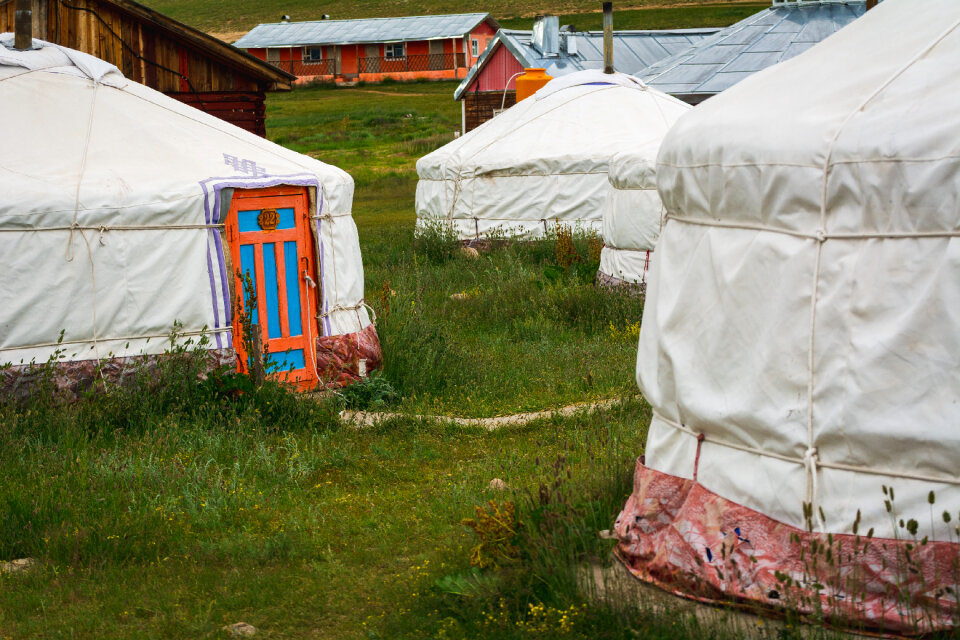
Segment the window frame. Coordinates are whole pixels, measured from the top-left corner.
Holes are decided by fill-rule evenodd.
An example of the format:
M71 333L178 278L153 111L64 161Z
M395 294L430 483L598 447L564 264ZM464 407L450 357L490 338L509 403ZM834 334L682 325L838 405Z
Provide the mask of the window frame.
M386 60L398 60L406 58L406 49L404 41L397 43L385 43L383 57ZM396 47L400 47L400 55L395 55Z
M303 46L302 59L304 63L317 63L321 62L325 59L323 55L323 46ZM312 51L319 52L319 57L314 57L308 54Z
M479 57L480 53L480 43L479 39L471 38L471 57L475 58Z

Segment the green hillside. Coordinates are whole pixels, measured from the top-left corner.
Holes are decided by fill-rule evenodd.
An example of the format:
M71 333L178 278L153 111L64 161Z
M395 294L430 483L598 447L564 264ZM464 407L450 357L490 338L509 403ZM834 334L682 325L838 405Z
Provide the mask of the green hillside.
M218 0L146 0L145 4L172 17L202 30L233 40L257 24L264 22L277 22L283 14L290 15L293 21L319 19L324 13L336 19L489 11L505 28L529 28L535 15L543 13L562 14L562 23L573 23L581 30L601 28L600 3L575 0L427 0L420 2L404 0ZM768 2L704 2L696 0L635 0L616 4L615 23L617 29L673 28L729 25L767 6Z

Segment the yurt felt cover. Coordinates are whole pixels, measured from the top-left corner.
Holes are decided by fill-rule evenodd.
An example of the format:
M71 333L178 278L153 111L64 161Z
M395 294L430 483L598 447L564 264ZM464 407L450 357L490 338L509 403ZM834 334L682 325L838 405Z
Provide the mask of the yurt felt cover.
M23 52L12 50L13 34L0 35L0 95L5 125L0 154L0 247L5 276L0 280L0 362L44 362L57 348L58 335L64 330L62 348L67 361L156 354L170 346L166 339L176 320L184 337L206 332L216 350L231 347L231 305L221 230L229 204L230 189L288 185L305 185L311 194L322 286L321 335L328 338L367 330L371 323L363 304L363 271L356 227L350 215L354 181L342 170L286 149L124 78L115 67L88 55L34 39L42 48Z
M792 598L811 614L821 607L870 627L906 632L953 625L957 610L955 589L960 455L960 191L960 2L888 0L799 57L754 75L681 117L663 143L657 165L657 182L667 214L650 273L637 362L637 382L653 408L644 463L638 464L634 492L617 521L618 553L636 575L695 598L747 600L773 606ZM803 576L811 561L811 538L845 546L842 564L821 562L825 575ZM856 554L857 536L872 530L874 541L866 554ZM908 530L912 518L931 542L919 545ZM952 508L952 522L940 516Z
M607 178L609 159L617 150L637 148L662 138L672 122L690 107L663 93L650 89L631 76L588 70L565 75L549 82L535 94L487 122L419 160L416 205L419 225L430 220L450 221L462 240L484 237L498 226L510 235L538 236L557 222L600 232L603 202L610 188Z
M636 149L618 153L610 161L608 178L611 188L604 203L602 233L604 244L602 251L598 275L602 282L613 284L645 285L653 250L660 232L663 207L656 186L655 163L661 140L657 141Z

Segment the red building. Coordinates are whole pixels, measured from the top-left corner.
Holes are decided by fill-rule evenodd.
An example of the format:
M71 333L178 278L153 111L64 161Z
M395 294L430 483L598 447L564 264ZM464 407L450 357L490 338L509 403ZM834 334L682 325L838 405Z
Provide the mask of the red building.
M378 81L386 78L405 79L462 79L495 35L499 26L488 13L463 14L346 20L326 20L303 22L286 22L258 25L233 45L296 76L301 80Z
M603 32L577 31L571 26L560 27L557 16L545 16L536 19L533 31L501 29L491 41L489 46L458 87L453 96L462 104L462 132L470 131L493 117L503 109L515 104L515 79L526 68L544 68L549 75L555 77L586 69L600 69L603 65ZM686 50L716 33L718 28L702 28L648 31L615 31L613 36L614 62L617 71L635 75L651 65Z

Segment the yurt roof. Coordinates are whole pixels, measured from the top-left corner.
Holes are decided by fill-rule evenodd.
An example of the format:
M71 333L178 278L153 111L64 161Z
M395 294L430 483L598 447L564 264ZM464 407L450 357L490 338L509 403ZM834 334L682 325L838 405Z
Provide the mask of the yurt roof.
M284 148L123 77L115 66L81 52L34 39L41 48L24 52L12 49L13 33L0 35L0 94L9 126L0 154L0 181L7 196L0 205L0 228L32 214L31 225L73 223L75 208L89 225L116 224L117 217L151 219L156 225L172 221L178 209L168 204L183 198L203 196L202 179L238 174L250 178L298 174L321 176L329 199L350 199L352 180L344 171Z
M608 171L609 181L614 188L621 189L656 189L656 176L655 163L661 144L661 140L635 148L618 152L611 157Z
M679 110L686 110L687 105L661 92L650 89L634 77L624 74L605 74L593 69L562 76L551 81L530 98L521 102L474 130L420 159L416 165L421 178L441 179L493 174L521 175L528 174L543 175L558 171L606 172L612 150L660 139L673 120L666 115Z
M685 50L655 63L636 74L651 86L694 103L725 90L752 74L800 54L852 22L865 12L865 0L799 0L774 2L773 6L724 29L694 44Z
M78 359L162 352L165 340L149 340L169 333L173 319L183 322L185 331L210 331L220 347L221 334L230 332L229 282L219 235L226 215L220 197L227 189L298 185L315 190L315 212L324 216L325 233L320 240L325 333L332 335L363 329L367 311L353 309L362 298L363 278L355 227L350 217L354 181L344 171L284 148L124 77L117 68L93 56L35 39L35 50L13 50L14 35L0 33L0 100L7 123L0 155L0 246L10 271L0 282L0 362L44 360L57 348L57 334L66 330L64 343ZM324 244L337 246L336 255L322 253Z
M954 135L960 82L953 66L960 55L960 32L955 30L960 4L946 0L925 2L922 10L904 0L887 0L841 32L801 56L761 72L703 104L678 121L661 148L660 167L684 182L672 185L665 199L669 209L680 208L687 214L734 219L757 216L766 224L811 234L820 224L821 213L828 213L833 231L851 233L897 229L908 231L928 226L954 229L960 215L960 189L945 189L940 174L920 171L923 167L951 167L952 172L960 169L960 140ZM708 173L727 167L724 181L705 181ZM790 200L789 215L780 207L760 205ZM772 179L775 170L790 174L789 182ZM765 166L763 173L744 168ZM697 185L710 185L706 194ZM739 197L720 196L735 191Z

